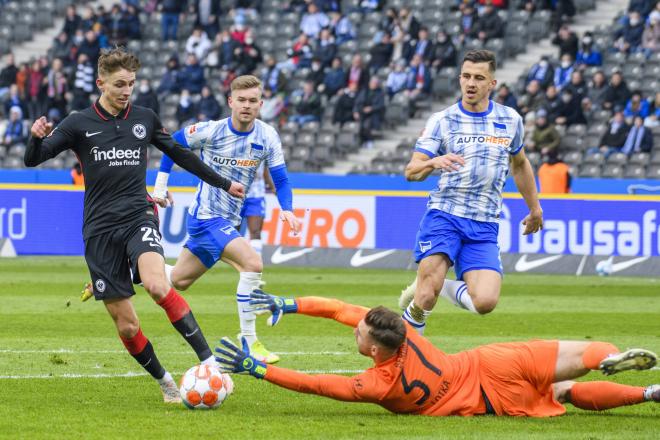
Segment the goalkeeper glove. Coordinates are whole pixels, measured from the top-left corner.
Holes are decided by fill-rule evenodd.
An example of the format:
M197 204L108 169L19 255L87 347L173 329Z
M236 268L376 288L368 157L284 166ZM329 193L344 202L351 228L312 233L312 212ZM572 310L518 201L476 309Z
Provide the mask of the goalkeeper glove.
M267 323L270 327L276 325L280 320L283 314L288 313L297 313L298 307L294 298L285 298L268 294L256 288L250 295L249 305L254 306L254 310L269 310L272 315L268 318Z
M249 346L245 338L241 337L242 349L237 346L227 337L223 337L220 341L221 346L216 346L215 351L219 356L214 357L220 366L221 371L227 373L248 374L261 379L266 375L266 364L250 355Z

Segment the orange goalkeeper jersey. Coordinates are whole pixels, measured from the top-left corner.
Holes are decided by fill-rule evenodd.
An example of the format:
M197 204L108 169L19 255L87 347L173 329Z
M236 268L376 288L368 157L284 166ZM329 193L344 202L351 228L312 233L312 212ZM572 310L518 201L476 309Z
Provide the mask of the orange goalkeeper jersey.
M487 413L479 382L479 355L474 350L453 354L446 354L417 333L412 327L406 324L407 333L405 342L394 357L353 377L334 375L308 375L268 364L265 379L270 382L295 391L320 395L344 401L375 403L393 412L439 416L456 415L466 416ZM368 312L367 308L347 304L337 300L314 297L297 298L298 313L313 316L329 318L355 328Z

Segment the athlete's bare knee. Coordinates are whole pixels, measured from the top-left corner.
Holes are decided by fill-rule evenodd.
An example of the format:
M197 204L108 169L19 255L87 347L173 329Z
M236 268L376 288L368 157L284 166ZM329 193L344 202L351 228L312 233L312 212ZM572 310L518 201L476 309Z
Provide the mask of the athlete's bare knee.
M242 272L252 272L261 273L263 270L263 264L261 258L257 255L250 258L243 264L243 268Z
M116 322L117 329L119 334L122 338L129 339L135 336L138 332L140 327L138 319L127 319L120 318Z
M158 301L166 296L170 289L169 283L164 280L156 279L143 280L143 285L145 289L154 300Z
M470 295L472 296L472 301L475 307L476 311L480 314L487 314L491 312L496 308L499 299L495 298L486 296Z
M185 291L193 284L193 280L187 279L185 280L172 280L172 287L179 291Z

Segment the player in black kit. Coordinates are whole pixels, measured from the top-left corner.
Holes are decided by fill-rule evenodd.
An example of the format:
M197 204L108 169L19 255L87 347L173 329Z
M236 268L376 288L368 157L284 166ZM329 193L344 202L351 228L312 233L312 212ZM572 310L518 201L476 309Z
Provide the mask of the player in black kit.
M186 301L169 284L165 275L163 251L161 244L156 207L146 191L147 148L152 144L172 158L176 163L211 185L221 188L236 197L244 197L243 185L223 178L202 162L195 153L178 145L162 126L153 110L129 104L140 64L137 56L117 48L103 53L99 59L97 85L102 95L91 107L68 116L55 128L43 116L34 122L28 147L25 154L25 166L36 166L67 149L73 149L81 163L85 181L83 238L85 242L85 258L92 278L94 298L103 301L117 328L120 338L129 352L160 384L165 402L181 402L178 388L170 373L162 367L150 342L143 334L130 297L135 294L133 282L142 282L148 293L166 312L173 325L195 351L200 361L211 364L215 362L210 349Z

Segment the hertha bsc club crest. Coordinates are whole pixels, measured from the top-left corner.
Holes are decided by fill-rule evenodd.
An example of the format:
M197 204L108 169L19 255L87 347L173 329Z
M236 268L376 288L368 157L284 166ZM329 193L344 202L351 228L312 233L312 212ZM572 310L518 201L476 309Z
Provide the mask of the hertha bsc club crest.
M136 138L140 139L140 140L145 138L146 136L146 129L144 125L140 124L135 124L132 129L132 131Z

